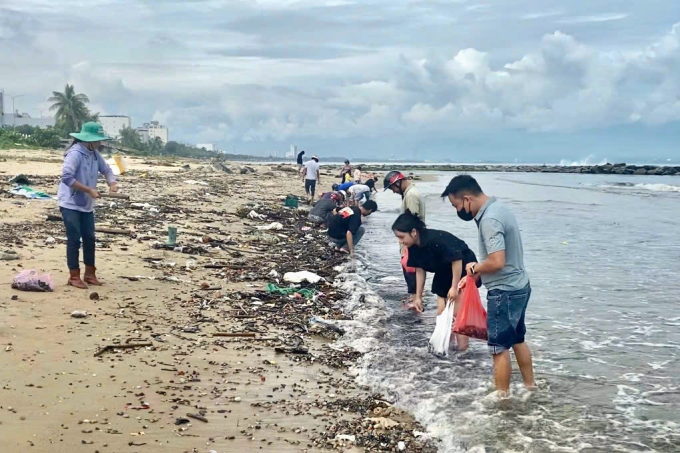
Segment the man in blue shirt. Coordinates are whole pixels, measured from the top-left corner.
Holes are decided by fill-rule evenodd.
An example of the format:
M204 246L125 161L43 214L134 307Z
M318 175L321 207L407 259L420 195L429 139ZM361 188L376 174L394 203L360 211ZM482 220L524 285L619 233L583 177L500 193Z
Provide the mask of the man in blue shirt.
M534 378L531 351L525 341L525 313L531 293L529 278L524 266L522 241L519 226L512 212L502 203L484 193L475 179L468 175L459 175L452 179L441 196L448 198L460 218L465 221L476 220L479 234L479 263L467 263L466 268L467 274L481 280L488 291L487 300L487 308L488 346L493 357L495 382L497 390L506 394L509 390L511 374L511 362L509 349L513 349L526 387L531 390L536 386ZM462 280L460 287L466 286Z

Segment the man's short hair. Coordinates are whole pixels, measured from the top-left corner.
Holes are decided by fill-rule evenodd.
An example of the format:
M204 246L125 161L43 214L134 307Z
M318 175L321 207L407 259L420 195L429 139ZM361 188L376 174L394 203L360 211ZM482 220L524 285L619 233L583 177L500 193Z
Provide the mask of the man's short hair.
M444 191L441 195L442 198L452 195L455 197L462 195L472 195L476 196L482 194L483 192L477 181L471 175L458 175L451 180Z
M374 212L378 210L378 208L377 203L373 200L368 200L361 206L366 210L370 210L368 211Z

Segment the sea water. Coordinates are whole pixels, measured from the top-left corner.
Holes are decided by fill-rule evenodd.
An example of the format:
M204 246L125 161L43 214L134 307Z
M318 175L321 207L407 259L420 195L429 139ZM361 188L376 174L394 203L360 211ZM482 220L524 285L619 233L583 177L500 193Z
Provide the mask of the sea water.
M524 391L517 367L513 362L512 397L500 401L493 392L492 362L484 342L472 341L467 353L452 352L448 358L438 358L427 352L427 342L435 326L436 300L428 291L425 313L416 314L400 307L405 288L400 268L398 243L389 228L399 212L400 196L387 192L375 196L381 210L364 221L368 231L358 248L359 262L355 270L340 275L337 284L349 294L344 307L354 318L344 324L348 331L342 341L366 353L356 369L357 379L415 415L432 436L439 438L442 452L680 452L680 178L597 175L475 173L485 193L496 196L514 212L521 228L532 292L526 319L539 391ZM439 196L452 174L440 173L435 181L416 183L426 202L428 227L450 231L478 252L476 223L460 221L451 205Z

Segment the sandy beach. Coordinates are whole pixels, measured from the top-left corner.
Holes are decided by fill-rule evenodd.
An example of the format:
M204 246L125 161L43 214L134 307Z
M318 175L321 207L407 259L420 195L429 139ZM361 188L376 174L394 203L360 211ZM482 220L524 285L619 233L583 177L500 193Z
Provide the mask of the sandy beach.
M433 444L412 433L423 430L410 416L354 382L351 366L359 353L333 347L334 331L310 328L309 318L316 316L331 321L345 316L337 305L342 296L333 285L333 277L346 258L329 251L323 233L307 226L305 209L283 208L286 194L304 195L295 166L259 165L241 175L242 164L150 158L128 158L128 172L119 178L120 191L131 196L130 201L106 199L98 201L96 226L127 230L133 234L98 234L97 269L104 286L81 290L66 286L65 233L61 221L46 221L47 215L60 216L55 200L31 200L10 193L9 178L23 172L32 182L31 188L56 196L62 161L61 151L0 151L0 251L14 250L21 259L0 261L0 307L4 315L0 327L0 428L4 452L193 452L266 451L293 452L332 449L343 451L437 451ZM11 289L12 278L23 269L40 269L54 278L55 292L25 292ZM284 272L311 270L327 280L316 284L302 284L312 293L296 294L267 293L266 284L273 283L285 289ZM169 225L178 227L178 248L164 246ZM321 187L329 186L336 176L324 171ZM88 312L84 319L71 316L75 309ZM276 222L282 229L256 229Z

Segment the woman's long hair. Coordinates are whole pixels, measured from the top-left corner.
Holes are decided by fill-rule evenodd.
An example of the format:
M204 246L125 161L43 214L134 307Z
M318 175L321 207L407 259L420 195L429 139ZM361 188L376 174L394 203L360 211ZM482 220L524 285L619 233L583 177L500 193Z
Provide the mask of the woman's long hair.
M392 231L398 231L404 233L410 233L414 229L421 235L426 232L427 228L425 223L421 220L417 214L414 214L407 210L398 217L395 221L392 226Z

